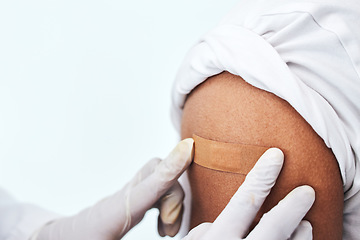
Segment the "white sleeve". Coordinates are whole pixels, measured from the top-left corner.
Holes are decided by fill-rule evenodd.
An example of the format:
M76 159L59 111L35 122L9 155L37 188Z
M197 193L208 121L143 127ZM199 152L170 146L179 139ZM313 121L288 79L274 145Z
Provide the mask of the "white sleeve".
M360 17L360 3L355 0L349 0L346 5L336 0L298 0L294 1L280 0L241 0L240 4L216 27L207 33L191 48L180 67L173 86L171 117L176 128L180 131L182 112L187 96L195 87L210 77L225 71L241 77L253 86L272 93L288 102L310 125L332 151L338 162L344 189L344 223L343 240L359 239L360 227L360 91L360 21L353 21Z
M4 190L5 189L0 188L0 240L28 240L35 231L43 225L50 221L59 217L59 215L41 208L37 206L30 204L17 202L9 193Z

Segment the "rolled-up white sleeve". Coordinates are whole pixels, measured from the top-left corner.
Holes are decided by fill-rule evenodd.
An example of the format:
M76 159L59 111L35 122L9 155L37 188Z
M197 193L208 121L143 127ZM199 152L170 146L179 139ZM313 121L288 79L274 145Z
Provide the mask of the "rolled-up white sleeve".
M44 209L32 204L18 202L4 189L0 188L0 240L29 240L32 234L43 225L50 221L55 219L59 217L59 215L53 212Z
M219 25L202 36L187 54L179 70L173 86L171 117L176 128L180 131L183 108L188 94L200 84L210 77L225 71L241 77L250 84L258 88L272 93L288 102L309 124L331 150L336 157L343 182L344 196L344 218L343 239L350 240L359 239L360 231L360 78L360 20L360 3L355 0L349 0L346 5L337 0L297 0L293 1L281 0L242 0L224 19Z

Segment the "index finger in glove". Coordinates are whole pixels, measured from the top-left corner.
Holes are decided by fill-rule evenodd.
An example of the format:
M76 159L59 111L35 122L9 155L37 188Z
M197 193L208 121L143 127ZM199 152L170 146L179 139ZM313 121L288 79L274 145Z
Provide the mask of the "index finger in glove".
M194 140L190 138L181 141L170 153L166 158L159 163L154 172L150 177L149 175L148 183L152 186L156 186L160 196L164 194L174 183L189 166L192 160L193 154L193 150Z
M132 195L137 198L141 197L143 201L136 200L135 202L146 202L144 208L150 208L160 197L166 193L168 189L172 187L175 182L188 167L192 161L193 149L194 140L190 138L181 141L165 159L159 161L154 169L153 173L136 185L135 189L133 189Z
M298 226L295 230L293 234L292 234L290 239L293 240L313 240L312 227L311 223L305 220L302 220Z
M272 209L262 217L260 221L253 231L248 235L247 240L257 240L261 239L272 240L285 240L289 239L296 229L301 221L312 205L315 199L315 191L309 186L302 186L296 188L292 191Z
M214 234L220 234L226 232L231 236L238 237L244 237L247 233L249 228L259 209L275 183L276 179L279 174L282 167L284 157L282 151L276 148L271 148L264 153L247 176L244 182L234 195L226 207L214 222L211 229ZM218 229L222 232L217 233Z

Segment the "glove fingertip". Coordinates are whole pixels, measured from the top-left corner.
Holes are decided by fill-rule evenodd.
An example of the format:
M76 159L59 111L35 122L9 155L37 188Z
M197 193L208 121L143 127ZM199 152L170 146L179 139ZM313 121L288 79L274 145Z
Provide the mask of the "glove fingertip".
M181 223L182 218L180 216L175 222L171 224L167 224L163 222L159 215L158 222L158 229L159 235L163 237L168 236L173 237L177 234L180 229Z
M192 138L188 138L183 140L178 144L178 145L180 152L190 153L188 158L186 160L186 166L188 166L192 161L194 154L194 140Z
M306 220L302 220L299 225L304 229L312 230L312 226L310 222Z
M262 158L264 158L268 160L271 160L272 162L282 164L284 160L284 155L282 151L278 148L275 148L275 147L267 150L261 157Z
M270 148L262 155L256 163L252 170L249 172L248 177L251 176L270 176L270 178L264 178L266 181L270 179L273 181L275 181L282 168L284 160L284 155L282 151L278 148Z
M302 220L299 224L299 225L296 229L292 235L290 239L293 240L311 240L313 236L312 230L312 226L310 222L306 220Z
M315 191L312 187L307 185L303 185L296 188L291 192L290 192L289 196L296 196L297 199L302 200L299 202L303 203L303 205L311 207L315 200Z
M187 138L178 143L177 145L168 156L162 163L163 167L163 171L162 174L164 175L168 175L172 177L178 176L184 172L192 162L194 149L194 140L190 138Z

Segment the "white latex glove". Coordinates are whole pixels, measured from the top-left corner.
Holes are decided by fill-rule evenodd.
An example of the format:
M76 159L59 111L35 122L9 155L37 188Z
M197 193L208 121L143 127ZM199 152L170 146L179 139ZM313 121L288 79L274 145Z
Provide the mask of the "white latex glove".
M166 159L162 160L158 159L153 159L146 164L123 189L93 206L84 210L77 215L52 221L41 228L30 240L117 240L124 236L131 228L141 221L147 210L153 207L158 207L160 211L159 220L159 231L160 235L168 235L173 236L179 231L183 210L182 205L184 196L184 192L177 180L182 173L187 169L192 160L193 144L193 139L185 139L179 143Z
M275 183L276 179L279 174L283 164L283 154L279 149L273 148L265 152L247 176L244 182L232 198L226 207L213 223L205 223L201 224L192 230L183 240L218 240L222 239L231 240L238 240L242 239L251 240L285 240L289 239L296 240L312 240L312 229L311 225L308 221L302 220L312 205L315 199L315 192L310 186L302 186L295 189L291 192L271 210L263 216L255 228L248 234L248 230L261 206Z

